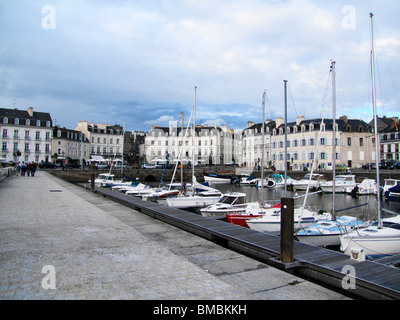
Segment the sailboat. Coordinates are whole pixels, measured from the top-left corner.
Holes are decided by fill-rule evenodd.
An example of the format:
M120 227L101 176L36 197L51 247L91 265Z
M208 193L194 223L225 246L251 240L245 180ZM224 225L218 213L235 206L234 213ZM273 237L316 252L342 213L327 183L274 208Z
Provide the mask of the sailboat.
M265 128L265 122L264 118L265 108L265 97L266 93L264 90L262 101L263 110L262 115L262 150L261 173L261 179L257 179L256 183L260 183L261 188L259 192L259 201L257 202L246 203L246 206L242 208L242 210L238 210L231 212L226 213L226 217L228 222L245 227L249 227L246 222L251 219L259 217L264 215L268 213L272 214L280 211L280 203L273 205L265 204L262 196L265 179L264 178L264 150Z
M331 218L324 221L320 221L296 232L295 235L299 241L305 243L316 246L336 246L340 245L340 236L349 232L355 229L366 227L370 224L362 221L355 217L347 216L336 217L335 199L335 195L338 191L343 192L341 189L346 185L347 180L343 180L343 186L339 184L342 180L336 178L336 172L336 143L333 143L333 151L332 155L333 159L333 180L330 182L329 189L332 194L332 214ZM335 70L336 62L332 60L331 64L332 86L333 121L333 141L336 142L336 113ZM341 178L345 178L350 176L338 176ZM322 182L321 188L325 191ZM355 185L355 179L354 181L354 187Z
M201 184L197 182L194 172L194 164L192 166L192 179L191 192L188 192L184 186L182 186L182 192L176 196L171 198L167 198L166 201L168 206L178 208L185 209L200 208L208 206L217 202L221 198L222 194L219 190ZM193 164L195 163L194 158L196 142L196 134L195 130L196 126L196 116L195 118L196 110L196 91L197 87L195 85L194 92L194 103L193 112L194 116L193 125L193 139L192 162Z
M246 210L246 214L257 214L260 216L246 221L247 224L251 229L262 232L280 232L281 216L281 212L280 208L273 208L258 208ZM306 208L303 206L299 208L295 208L294 217L295 227L304 227L314 223L322 219L327 219L331 216L329 213L321 214ZM287 122L287 85L287 81L284 79L285 97L285 141L287 141L287 130L286 126ZM287 178L287 146L285 142L285 177ZM287 190L287 184L288 180L286 178L283 183L285 195Z
M375 257L398 254L400 253L400 214L392 218L392 222L389 226L381 217L381 201L379 196L377 196L378 210L378 221L372 225L370 227L352 232L340 237L341 249L345 254L352 255L353 252L360 252L367 257ZM374 118L375 148L375 155L377 179L376 187L377 189L377 195L379 195L380 182L379 181L379 151L378 146L379 138L377 122L377 118L375 86L374 53L373 20L373 14L370 12L371 46L370 59L371 64L372 86L372 99Z

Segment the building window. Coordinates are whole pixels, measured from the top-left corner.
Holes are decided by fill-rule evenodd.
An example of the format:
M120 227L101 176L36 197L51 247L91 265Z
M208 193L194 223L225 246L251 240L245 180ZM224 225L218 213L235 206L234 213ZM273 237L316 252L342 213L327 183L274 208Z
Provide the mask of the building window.
M25 139L29 139L29 131L25 131Z
M35 139L38 140L40 140L40 131L37 131L35 135Z
M320 145L325 145L326 143L326 139L324 138L320 138Z
M14 130L14 139L19 139L18 130Z
M29 152L29 143L25 143L24 151L27 152Z
M7 138L7 129L3 129L2 137L5 138Z
M2 151L7 151L7 142L3 142L2 145Z
M15 126L16 125L19 125L19 120L17 117L14 121Z
M351 146L351 137L348 137L347 140L347 145L350 146Z
M364 138L360 138L360 146L363 147L364 146L363 139Z
M41 151L39 150L40 148L40 144L36 143L38 144L35 144L35 151L37 152Z
M6 124L8 123L8 118L6 117L3 118L3 123Z

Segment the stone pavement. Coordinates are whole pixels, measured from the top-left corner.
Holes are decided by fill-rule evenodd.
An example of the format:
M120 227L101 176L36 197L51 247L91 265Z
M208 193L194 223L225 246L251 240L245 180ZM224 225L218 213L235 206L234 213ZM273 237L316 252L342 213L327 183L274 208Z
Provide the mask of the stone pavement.
M58 300L79 299L185 300L295 300L299 299L342 300L350 298L269 266L135 211L57 178L40 170L34 177L11 177L0 182L0 299L6 300L35 299Z

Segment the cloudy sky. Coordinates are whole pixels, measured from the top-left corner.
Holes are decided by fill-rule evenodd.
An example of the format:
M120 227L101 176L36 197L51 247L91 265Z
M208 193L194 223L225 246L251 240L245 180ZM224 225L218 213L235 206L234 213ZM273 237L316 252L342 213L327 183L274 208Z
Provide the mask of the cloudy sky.
M372 118L370 65L369 61L370 43L369 13L374 12L374 24L378 115L399 116L400 107L400 6L398 0L330 1L302 0L108 0L1 0L0 5L0 107L25 109L31 106L37 111L50 112L55 123L73 129L80 120L125 125L127 130L148 130L155 124L165 126L172 120L180 120L182 111L187 123L194 104L194 87L197 86L196 124L224 125L238 132L246 127L247 121L261 122L262 93L267 91L266 118L284 116L283 80L288 80L288 120L294 120L296 116L303 115L307 118L319 117L323 109L331 59L336 61L337 83L337 114L368 121Z

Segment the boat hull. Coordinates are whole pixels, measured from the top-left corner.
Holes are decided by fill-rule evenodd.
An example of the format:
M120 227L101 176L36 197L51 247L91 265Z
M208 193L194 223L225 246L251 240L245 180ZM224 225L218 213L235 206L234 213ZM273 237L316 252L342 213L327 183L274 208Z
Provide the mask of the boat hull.
M262 216L260 215L241 214L230 213L232 214L226 214L227 221L230 223L244 227L250 228L248 227L247 221Z
M296 235L296 238L302 243L314 246L322 247L331 246L339 246L340 244L340 235L342 234L331 234L329 235L312 235L302 236Z
M353 188L357 185L355 184L353 185L342 185L344 186L339 185L335 185L335 193L345 193L347 192L347 188ZM331 185L320 185L320 189L321 188L323 192L328 193L333 193L333 186Z
M366 256L375 258L378 257L396 254L400 253L400 236L386 237L374 237L372 238L367 236L365 237L359 237L355 238L347 237L340 237L341 249L345 254L350 255L352 250L357 249L363 249Z
M205 197L197 196L191 197L181 196L183 197L178 196L177 197L169 198L166 199L167 205L170 207L178 208L182 209L191 208L202 208L213 204L217 202L220 198L220 196L216 197Z

